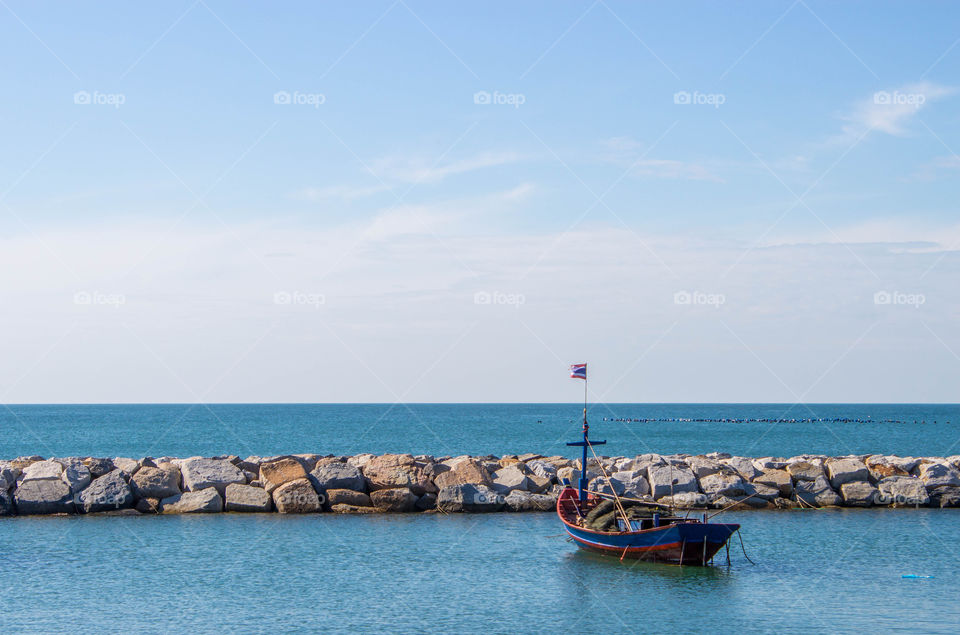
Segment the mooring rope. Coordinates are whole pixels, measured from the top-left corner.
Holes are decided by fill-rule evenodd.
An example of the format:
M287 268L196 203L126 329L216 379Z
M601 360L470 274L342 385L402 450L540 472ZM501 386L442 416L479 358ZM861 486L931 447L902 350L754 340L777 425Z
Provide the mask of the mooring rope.
M740 542L743 554L748 561L753 565L757 565L747 556L741 534L739 528L735 533L737 534Z

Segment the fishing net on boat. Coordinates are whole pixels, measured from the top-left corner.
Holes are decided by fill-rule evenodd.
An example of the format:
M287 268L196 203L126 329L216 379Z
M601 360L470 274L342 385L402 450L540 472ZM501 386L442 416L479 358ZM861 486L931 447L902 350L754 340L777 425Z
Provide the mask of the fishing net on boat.
M598 531L615 531L617 527L617 520L621 518L613 500L604 500L586 515L584 525L588 528ZM624 501L624 510L629 520L637 520L651 517L660 510L647 506L634 504Z

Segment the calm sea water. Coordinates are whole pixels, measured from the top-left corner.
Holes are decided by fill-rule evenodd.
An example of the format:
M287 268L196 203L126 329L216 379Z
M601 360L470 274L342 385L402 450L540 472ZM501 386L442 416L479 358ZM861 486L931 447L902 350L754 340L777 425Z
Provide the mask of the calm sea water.
M567 454L565 443L579 437L581 406L574 404L214 405L89 405L75 406L13 405L0 410L0 457L11 458L20 455L66 456L75 455L119 456L266 455L308 452L326 454L405 452L439 455L524 453ZM948 455L960 453L960 405L923 405L643 404L600 404L589 409L593 439L608 441L607 454L632 455L648 452L670 453L723 451L750 456L789 456L802 453L846 454L879 452L906 455ZM821 419L871 419L878 423L703 423L691 422L651 423L604 421L604 418ZM889 424L880 421L892 419L909 423Z
M960 628L960 511L920 509L728 513L725 519L740 523L751 565L734 542L731 566L706 569L620 562L579 551L564 539L554 514L344 516L225 515L169 517L0 517L0 577L10 582L0 598L0 632L76 630L238 632L260 631L403 632L635 632L780 633L913 631L955 634ZM109 456L379 452L398 451L435 454L540 452L573 455L563 443L579 435L578 405L411 405L13 406L0 412L0 458L28 454ZM591 408L593 438L609 440L609 454L725 451L745 455L839 454L869 452L927 455L960 454L960 407L934 405L638 405L610 404ZM603 418L803 418L898 419L911 423L618 423ZM933 579L903 579L903 574L932 575Z
M84 517L0 519L0 570L9 587L0 597L0 631L66 631L331 632L634 633L638 632L725 633L893 632L956 633L960 622L960 581L957 548L960 543L958 515L950 510L848 510L726 514L728 520L742 523L747 553L756 565L746 562L737 542L731 550L732 565L705 569L618 561L585 553L559 537L558 521L550 514L468 516L411 515L367 517L244 515L118 518ZM903 574L932 575L934 579L902 579Z

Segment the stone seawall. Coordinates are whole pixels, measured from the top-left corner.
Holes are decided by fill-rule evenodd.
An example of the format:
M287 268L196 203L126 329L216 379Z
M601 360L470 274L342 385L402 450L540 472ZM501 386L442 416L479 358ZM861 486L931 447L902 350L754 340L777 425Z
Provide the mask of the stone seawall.
M113 513L125 515L218 512L334 513L548 511L554 508L561 482L578 483L580 461L537 455L434 457L403 454L340 456L300 454L273 457L109 458L77 457L44 459L36 455L0 462L0 515ZM960 507L960 457L902 457L883 455L828 457L820 455L751 458L718 453L697 456L644 454L636 457L601 457L587 462L591 490L686 508L784 509L831 506Z

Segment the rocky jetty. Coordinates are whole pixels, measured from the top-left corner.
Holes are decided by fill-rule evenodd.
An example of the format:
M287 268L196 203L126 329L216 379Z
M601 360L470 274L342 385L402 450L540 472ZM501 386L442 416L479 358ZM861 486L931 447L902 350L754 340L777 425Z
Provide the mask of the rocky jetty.
M439 457L403 454L341 456L310 454L267 457L250 456L113 458L75 457L45 459L36 455L0 461L0 515L124 513L163 514L228 512L327 513L520 512L553 510L563 481L576 485L582 472L580 462L558 456L525 455ZM814 455L751 458L716 453L695 456L646 454L634 457L602 457L586 462L591 490L643 501L654 501L683 508L783 509L818 507L960 507L960 457L902 457L877 454L837 457Z

